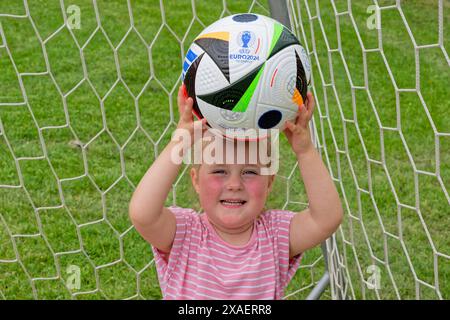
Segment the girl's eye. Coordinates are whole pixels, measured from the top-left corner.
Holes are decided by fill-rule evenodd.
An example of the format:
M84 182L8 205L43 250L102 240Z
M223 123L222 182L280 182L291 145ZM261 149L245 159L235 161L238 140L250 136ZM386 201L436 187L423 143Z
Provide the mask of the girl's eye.
M226 172L223 170L215 170L211 173L216 174L222 174Z
M257 175L257 172L253 170L248 170L244 171L244 174Z

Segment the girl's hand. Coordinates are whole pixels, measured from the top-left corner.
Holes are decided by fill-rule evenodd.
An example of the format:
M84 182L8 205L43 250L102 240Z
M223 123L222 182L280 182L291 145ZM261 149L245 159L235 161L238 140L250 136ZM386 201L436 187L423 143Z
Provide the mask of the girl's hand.
M306 152L314 147L312 143L309 126L309 122L313 115L315 104L314 98L311 92L307 92L306 104L299 106L299 111L294 123L290 121L286 121L286 127L283 131L285 134L295 154L301 154Z
M207 128L206 123L206 119L204 118L200 120L194 121L194 117L192 112L193 108L193 99L190 97L188 97L184 84L182 84L179 89L178 94L177 100L179 113L180 117L177 127L177 129L182 129L188 131L191 137L191 146L194 142L194 130L201 130L202 134Z

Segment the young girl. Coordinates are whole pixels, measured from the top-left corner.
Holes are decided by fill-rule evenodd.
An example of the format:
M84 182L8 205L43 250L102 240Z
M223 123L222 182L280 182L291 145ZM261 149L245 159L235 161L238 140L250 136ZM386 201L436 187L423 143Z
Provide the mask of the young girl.
M173 152L182 142L172 140L154 162L135 190L129 208L130 217L137 231L152 245L159 279L164 299L281 299L284 295L284 290L297 270L301 257L305 251L316 246L331 236L341 223L343 212L339 197L331 178L319 155L312 144L308 124L314 112L314 97L308 92L306 104L299 107L298 115L294 123L287 121L284 132L293 151L296 155L309 201L309 208L297 213L284 210L265 210L265 203L273 185L274 175L260 175L261 164L205 163L193 167L190 173L193 186L198 195L204 213L200 214L191 209L173 206L166 208L164 203L181 166L173 158ZM180 87L178 94L178 105L180 113L178 128L185 130L194 138L194 130L205 130L205 120L193 121L192 112L193 100L183 94L184 87Z

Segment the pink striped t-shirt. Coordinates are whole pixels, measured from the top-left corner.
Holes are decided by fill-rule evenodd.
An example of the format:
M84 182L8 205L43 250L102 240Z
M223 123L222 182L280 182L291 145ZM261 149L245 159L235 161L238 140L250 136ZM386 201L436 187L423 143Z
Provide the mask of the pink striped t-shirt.
M242 246L235 246L227 243L219 236L208 220L206 214L200 214L191 209L173 206L169 208L176 216L176 233L170 254L163 252L152 246L159 280L164 299L271 299L282 299L284 295L284 290L294 275L300 263L302 253L289 260L289 224L295 212L280 210L272 210L266 211L255 221L252 236L248 243Z

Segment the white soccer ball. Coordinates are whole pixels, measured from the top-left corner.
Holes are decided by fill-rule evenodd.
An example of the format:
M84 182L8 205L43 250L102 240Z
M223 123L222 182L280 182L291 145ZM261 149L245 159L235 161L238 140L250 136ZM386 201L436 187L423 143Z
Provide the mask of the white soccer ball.
M285 121L295 119L298 107L304 103L310 78L311 69L307 53L298 40L288 29L275 20L262 15L245 13L229 16L219 20L208 27L194 40L185 57L183 68L183 81L186 86L187 94L195 100L193 110L198 119L206 118L208 127L220 130L224 135L234 132L238 133L267 131L267 129L284 129Z

